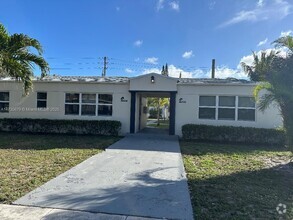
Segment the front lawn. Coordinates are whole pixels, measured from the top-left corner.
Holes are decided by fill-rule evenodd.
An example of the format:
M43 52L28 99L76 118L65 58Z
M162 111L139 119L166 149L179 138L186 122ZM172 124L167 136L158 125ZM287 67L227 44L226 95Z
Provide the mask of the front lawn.
M248 146L218 144L200 143L181 141L181 148L184 160L185 168L187 173L188 181L194 213L197 219L293 219L293 164L289 162L293 155L284 148L278 147ZM276 208L280 203L287 206L285 214L278 214Z
M22 196L51 179L62 173L93 155L100 153L104 149L119 139L118 137L94 136L53 135L40 135L24 134L6 133L0 132L0 203L4 203L8 204Z

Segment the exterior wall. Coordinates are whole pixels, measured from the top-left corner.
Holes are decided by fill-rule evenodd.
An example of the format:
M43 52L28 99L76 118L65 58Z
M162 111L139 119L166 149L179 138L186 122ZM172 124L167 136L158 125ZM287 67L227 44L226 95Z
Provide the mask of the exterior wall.
M177 79L160 75L161 74L157 74L153 73L155 74L148 74L137 77L130 80L130 88L128 88L132 91L177 91ZM151 78L153 75L155 82L153 83L151 83Z
M126 83L124 84L112 83L56 82L52 81L46 82L34 82L34 88L30 95L22 97L22 84L14 81L0 81L0 91L6 92L10 93L10 113L0 113L0 118L35 118L58 119L66 119L70 120L74 119L83 120L116 120L121 121L122 125L121 135L130 132L130 113L131 95L129 91L130 86L141 86L140 89L144 90L148 87L150 82L146 80L153 74L149 74L145 77L138 77L130 80L130 84ZM277 107L272 105L264 114L256 109L256 121L252 122L246 121L214 120L199 119L198 116L199 95L233 95L252 96L254 85L209 85L205 84L199 85L195 84L191 85L183 84L177 84L175 89L177 89L176 101L175 134L181 135L181 126L188 123L214 125L242 126L262 128L274 128L282 125L282 120ZM109 93L113 94L113 112L112 116L83 116L65 115L65 94L70 92L81 93ZM156 78L156 87L149 91L160 91L157 89L161 88L161 91L170 91L173 87L174 79L155 74ZM37 101L37 92L47 92L47 103L48 111L36 111ZM135 133L139 130L139 94L136 95ZM141 129L146 123L147 115L142 113L141 118ZM181 98L187 103L178 103ZM142 97L142 107L146 102ZM122 102L121 99L123 96L126 101ZM21 110L15 109L20 107ZM137 85L132 83L137 82Z
M254 122L248 121L244 121L218 120L198 119L199 103L199 95L226 95L253 96L254 85L223 85L219 86L209 85L178 85L178 92L176 98L176 111L175 134L182 136L181 127L185 124L203 124L219 126L221 125L232 126L254 127L259 128L274 128L278 127L282 125L282 120L278 109L276 106L272 106L267 110L263 113L256 109L256 119ZM186 103L178 103L181 97Z
M0 113L0 118L32 118L61 119L66 119L70 120L74 119L83 120L116 120L121 121L122 125L121 133L124 134L129 132L129 127L130 115L129 111L130 107L130 93L128 92L129 84L105 84L91 83L69 82L34 82L33 87L34 85L33 91L28 96L22 97L22 84L17 82L1 81L0 84L0 91L5 91L10 92L10 98L9 105L10 109L9 113ZM113 94L113 109L112 116L83 116L65 115L65 92L86 93L108 93ZM37 92L47 92L47 105L48 111L38 111L33 108L37 107ZM121 102L121 97L124 97L127 102ZM23 109L18 110L19 107Z

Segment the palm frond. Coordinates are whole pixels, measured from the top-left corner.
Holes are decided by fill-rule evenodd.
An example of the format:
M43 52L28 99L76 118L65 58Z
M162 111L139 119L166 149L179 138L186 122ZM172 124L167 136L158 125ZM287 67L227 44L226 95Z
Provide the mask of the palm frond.
M257 106L259 110L263 112L275 101L277 101L275 95L272 93L269 93L262 95L258 101L257 104L259 105Z
M41 69L42 77L46 76L49 70L49 66L48 64L43 57L35 55L36 54L28 53L19 53L18 55L17 53L16 59L21 61L25 61L29 66L31 62L35 64ZM32 65L31 67L33 67Z
M12 52L17 52L15 51L26 49L24 48L32 47L36 49L40 56L43 52L43 50L41 45L39 41L24 34L14 34L10 36L9 47Z
M291 36L284 36L286 37L282 37L274 41L273 44L274 44L276 48L286 47L287 48L292 52L293 52L293 37Z

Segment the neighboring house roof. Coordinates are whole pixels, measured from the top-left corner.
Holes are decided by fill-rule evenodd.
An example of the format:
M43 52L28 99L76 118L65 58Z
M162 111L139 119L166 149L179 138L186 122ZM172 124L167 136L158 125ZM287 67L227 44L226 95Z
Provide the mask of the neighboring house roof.
M132 79L141 77L142 76L134 77L121 77L117 76L111 77L86 76L65 76L52 75L42 78L42 79L38 77L34 78L33 81L42 82L69 82L102 83L112 83L123 84L127 83ZM216 79L208 78L174 78L165 76L163 77L170 78L177 80L177 84L188 84L207 85L205 84L212 85L217 85L221 84L230 85L255 85L256 83L247 80L231 78L223 79L214 78ZM0 77L0 81L15 81L15 78L11 77Z

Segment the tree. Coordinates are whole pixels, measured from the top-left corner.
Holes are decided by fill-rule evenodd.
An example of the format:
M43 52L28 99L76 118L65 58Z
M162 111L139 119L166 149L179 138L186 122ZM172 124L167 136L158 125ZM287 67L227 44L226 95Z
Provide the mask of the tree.
M42 56L43 51L40 43L35 39L28 36L24 34L14 34L10 35L6 29L3 24L0 23L0 76L6 76L15 77L16 80L22 80L25 95L27 95L32 86L32 82L33 72L34 66L38 66L41 70L41 77L44 77L49 72L49 68L48 64ZM33 48L36 50L38 54L33 53L31 50Z
M160 120L159 122L160 116L160 109L165 106L168 106L169 102L169 99L167 98L163 98L156 97L152 98L148 98L147 103L148 101L148 106L151 107L149 106L156 108L157 110L157 126L161 125L160 124Z
M254 91L254 95L258 102L258 108L262 111L266 110L273 102L277 103L280 109L283 121L284 128L286 133L288 147L293 151L293 119L292 115L293 109L293 66L292 43L293 41L292 36L289 36L280 38L273 42L276 48L285 47L287 48L287 52L286 56L280 56L278 52L272 51L268 54L265 52L261 52L260 56L253 52L254 63L250 66L244 63L242 63L243 68L253 82L255 81L260 83L255 87ZM259 93L263 90L267 90L268 92L262 95Z
M162 75L168 76L169 75L168 70L168 65L167 62L165 66L163 65L161 72Z

